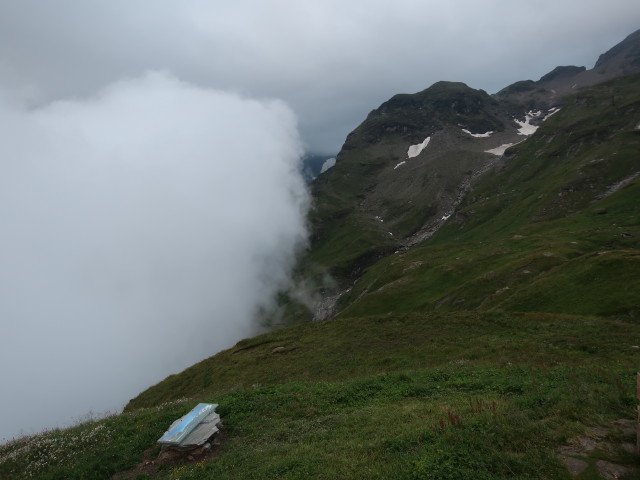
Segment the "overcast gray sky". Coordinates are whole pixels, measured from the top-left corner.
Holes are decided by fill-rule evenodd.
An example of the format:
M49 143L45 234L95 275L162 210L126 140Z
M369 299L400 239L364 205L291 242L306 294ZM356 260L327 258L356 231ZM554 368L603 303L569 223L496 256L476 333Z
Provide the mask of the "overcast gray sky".
M276 289L287 286L296 251L305 243L306 190L297 171L303 150L335 154L350 131L373 109L395 93L420 91L438 80L458 80L491 93L519 79L537 79L559 64L593 65L599 55L639 27L640 3L636 0L439 1L397 0L235 0L231 2L204 0L55 0L5 0L0 2L0 371L0 439L64 424L89 412L116 409L151 384L256 332L255 311L270 304Z
M123 76L137 76L147 70L168 70L181 79L202 86L241 92L254 97L282 98L296 113L307 149L324 153L336 153L348 133L374 108L395 93L420 91L438 80L460 81L492 93L519 79L536 79L558 65L575 64L591 68L600 54L640 27L640 3L636 0L484 0L350 0L241 0L227 1L193 0L172 1L162 0L58 0L52 3L40 0L18 0L0 2L0 84L36 102L56 98L89 94Z

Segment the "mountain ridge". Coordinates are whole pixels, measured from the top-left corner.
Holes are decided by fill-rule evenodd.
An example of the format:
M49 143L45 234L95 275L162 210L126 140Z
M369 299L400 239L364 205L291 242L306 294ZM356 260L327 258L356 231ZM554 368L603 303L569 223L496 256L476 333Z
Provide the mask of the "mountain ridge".
M588 71L583 67L557 67L536 82L528 81L518 82L491 96L480 90L474 90L459 82L439 82L418 93L396 95L371 112L360 126L348 135L334 168L319 178L313 186L315 199L333 198L332 211L338 210L342 216L367 225L359 227L361 232L368 232L367 236L353 234L350 242L362 245L359 255L337 265L337 277L350 268L360 271L364 246L378 241L387 252L392 248L405 246L407 240L419 230L428 231L438 228L438 219L451 214L454 202L459 201L460 191L468 191L472 179L478 177L492 165L499 162L490 151L517 144L534 131L544 120L557 111L569 95L595 83L594 69ZM448 177L454 179L444 186L437 187L430 197L422 200L418 208L407 207L407 202L415 202L420 195L417 191L420 179L420 189L433 187L435 183L424 170L412 169L411 179L403 178L405 195L398 186L393 193L384 192L383 182L363 172L384 171L378 176L389 182L396 180L388 174L391 165L395 171L410 165L404 149L427 138L432 142L421 154L426 163L431 162L439 171L452 165L451 157L455 157L455 164L463 167L463 171ZM619 59L623 56L632 67L640 47L640 30L601 56L597 63L598 72L608 68L610 74L596 78L601 81L621 73ZM313 234L318 250L327 249L326 254L317 255L313 260L330 266L327 256L344 257L344 241L331 248L330 235L324 235L322 229L316 229ZM316 225L323 223L323 200L319 200L311 221ZM396 230L376 228L375 219L385 220L389 215L398 219L384 225L399 226ZM348 190L341 185L343 177L347 179L352 195L340 201L341 192ZM353 171L341 171L341 163L350 163ZM353 211L356 199L359 203L359 215ZM379 239L385 235L393 236L395 241ZM361 180L352 178L360 174L366 177ZM441 198L449 196L450 200L443 202ZM466 168L463 158L469 158ZM336 181L335 189L329 186Z
M600 55L593 68L588 70L584 67L570 66L559 66L543 76L537 81L527 80L516 82L504 88L494 95L504 101L525 104L531 109L548 108L555 103L560 103L562 98L578 91L607 81L618 77L640 72L640 30L637 30L606 52Z

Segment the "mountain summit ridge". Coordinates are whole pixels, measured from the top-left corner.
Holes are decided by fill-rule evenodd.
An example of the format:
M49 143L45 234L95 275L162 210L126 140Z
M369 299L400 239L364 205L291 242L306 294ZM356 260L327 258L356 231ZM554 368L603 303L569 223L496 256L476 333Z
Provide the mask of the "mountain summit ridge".
M637 30L606 52L600 55L593 68L588 70L584 67L570 66L559 66L543 76L537 81L527 80L516 82L497 92L495 96L501 100L527 104L531 108L549 108L552 104L561 102L563 98L582 89L590 87L618 77L640 72L640 30Z

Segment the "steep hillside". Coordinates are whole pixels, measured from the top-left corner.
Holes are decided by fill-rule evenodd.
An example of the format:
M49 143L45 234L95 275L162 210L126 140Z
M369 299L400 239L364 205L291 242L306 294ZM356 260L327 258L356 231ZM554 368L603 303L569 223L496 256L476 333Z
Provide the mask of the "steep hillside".
M611 161L587 167L565 164L565 169L578 169L576 178L553 168L553 161L536 159L544 157L572 156L575 150L602 143L608 134L621 129L634 130L634 79L624 91L611 93L597 88L591 93L581 93L610 79L640 71L640 31L633 34L601 56L594 68L563 66L556 68L536 81L517 82L492 96L461 83L439 82L418 93L396 95L373 111L347 138L333 168L319 176L312 185L314 206L310 215L312 247L301 263L297 275L298 290L282 297L278 318L267 322L289 324L331 318L367 287L354 285L373 264L399 251L404 251L430 238L445 226L462 222L462 216L476 209L460 207L472 190L492 201L488 205L512 200L510 212L524 213L531 201L501 192L500 198L493 195L507 182L514 191L523 188L525 182L487 173L506 166L519 173L521 179L530 174L532 185L555 176L564 183L562 191L541 191L537 195L547 195L548 205L538 205L537 222L577 211L603 193L599 187L613 188L620 163L609 172ZM565 125L546 154L539 140L534 152L524 146L532 144L527 139L542 125L553 118L567 101L574 115L580 116L582 123L598 125L599 133L581 132L581 125ZM581 188L580 182L593 182L592 173L600 180L612 183ZM487 218L474 213L470 223L482 224ZM609 120L619 115L630 122L625 126ZM505 215L500 218L513 227L520 221ZM596 112L608 102L614 106L601 114ZM576 100L589 106L577 112ZM631 103L626 110L614 102ZM589 95L597 95L598 103L590 102ZM517 161L511 161L516 152L522 152ZM627 164L621 170L632 176ZM538 168L545 171L541 177L535 175ZM598 176L597 170L608 172L605 176ZM573 205L579 195L582 203ZM610 147L604 144L603 153ZM561 201L552 195L561 195Z
M636 318L640 315L640 269L639 188L637 178L640 174L640 75L623 78L580 93L568 100L562 110L546 121L530 139L507 151L503 164L485 175L432 239L420 246L391 255L370 268L340 300L343 315L381 314L391 311L497 309L608 315L627 315Z
M454 241L467 243L467 248L479 250L467 242L481 240L493 246L502 241L502 262L519 266L524 254L535 257L538 247L519 241L522 255L511 257L503 254L512 248L503 235L531 236L533 232L551 237L547 245L558 244L563 237L569 247L576 245L583 237L591 246L574 254L579 256L595 252L599 247L594 239L616 234L610 228L614 220L634 231L635 178L640 170L638 162L638 76L631 75L574 93L547 110L525 111L525 106L498 94L495 98L461 84L441 82L418 94L396 96L374 111L348 138L334 168L319 178L313 188L316 205L312 218L314 237L308 264L325 266L336 281L325 294L330 306L322 305L324 315L337 313L354 302L361 305L372 288L395 281L403 258L416 258L426 255L432 260L422 268L433 283L426 294L431 300L416 300L416 308L424 308L431 302L441 308L452 293L442 276L436 275L432 255L421 251L395 255L433 236L433 245ZM497 302L485 301L488 291L470 303L451 296L457 309L488 307ZM472 282L472 275L487 275L489 270L463 268L466 274L451 276L453 283ZM544 77L548 82L574 75L576 71L562 67ZM390 299L397 290L406 293L407 276L386 294ZM634 232L620 232L628 245L636 246ZM452 269L457 255L440 259ZM513 293L511 282L486 288L508 289ZM520 119L510 113L517 107L524 113ZM612 199L608 198L624 186L624 193ZM559 237L558 228L574 233ZM606 211L610 202L623 205ZM615 216L625 210L626 218ZM629 298L638 293L632 288ZM339 304L332 303L342 294ZM384 258L375 268L367 269Z
M362 269L379 258L394 251L431 223L450 213L466 181L497 159L496 155L485 152L501 145L519 141L524 137L519 134L520 125L490 96L482 91L472 89L461 83L440 82L417 94L397 95L370 113L366 120L348 136L334 167L317 179L312 188L317 203L311 217L314 229L311 258L314 262L329 266L333 274L340 278L356 278ZM523 111L521 121L526 122L526 116Z

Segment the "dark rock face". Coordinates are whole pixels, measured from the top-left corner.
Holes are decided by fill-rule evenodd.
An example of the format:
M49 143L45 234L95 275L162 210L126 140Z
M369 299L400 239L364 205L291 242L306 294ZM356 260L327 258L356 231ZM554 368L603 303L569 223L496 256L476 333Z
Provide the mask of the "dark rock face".
M540 78L539 82L542 83L561 78L572 77L587 70L586 67L568 66L559 66L547 74Z
M398 136L409 141L417 141L436 132L447 125L457 125L475 132L496 131L504 130L503 120L499 119L499 106L495 99L482 90L475 90L460 82L447 82L441 81L420 92L413 94L397 94L370 113L365 121L353 132L348 137L344 149L352 149L360 142L367 144L377 143L387 136Z
M600 56L594 67L598 72L606 72L610 70L619 70L624 74L634 73L640 71L640 30L638 30L628 36L621 42Z
M523 80L514 83L504 88L497 93L496 96L501 96L519 93L531 91L531 90L535 89L537 85L535 81L531 80Z
M566 97L584 88L590 87L618 77L640 72L640 29L627 37L621 42L600 56L593 69L588 70L584 67L570 66L558 66L537 81L527 80L517 82L501 90L495 94L495 98L503 102L519 105L525 105L530 109L548 108L561 105Z

